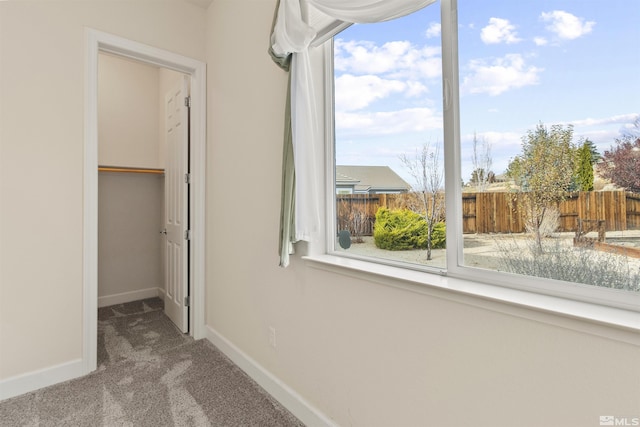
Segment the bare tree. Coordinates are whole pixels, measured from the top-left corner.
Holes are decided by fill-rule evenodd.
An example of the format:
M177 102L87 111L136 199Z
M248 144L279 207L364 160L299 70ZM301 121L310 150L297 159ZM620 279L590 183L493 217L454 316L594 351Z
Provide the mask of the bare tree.
M474 131L472 159L473 169L473 173L471 179L475 185L478 192L484 192L488 189L488 184L492 181L493 173L491 170L492 164L491 145L483 136L479 144L477 135Z
M414 180L416 185L414 189L422 203L420 215L422 215L427 223L427 260L432 260L432 241L434 226L444 217L444 195L442 192L444 176L444 170L440 153L440 145L436 144L432 150L428 142L423 145L421 149L417 149L415 154L412 158L404 154L400 155L400 159Z

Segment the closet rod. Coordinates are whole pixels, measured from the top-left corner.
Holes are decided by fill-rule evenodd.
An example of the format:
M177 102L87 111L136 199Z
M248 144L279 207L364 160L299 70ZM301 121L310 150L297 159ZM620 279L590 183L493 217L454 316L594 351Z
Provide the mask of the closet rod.
M130 173L138 173L159 174L164 174L164 169L148 168L133 168L125 167L103 166L99 166L98 169L99 172L107 172Z

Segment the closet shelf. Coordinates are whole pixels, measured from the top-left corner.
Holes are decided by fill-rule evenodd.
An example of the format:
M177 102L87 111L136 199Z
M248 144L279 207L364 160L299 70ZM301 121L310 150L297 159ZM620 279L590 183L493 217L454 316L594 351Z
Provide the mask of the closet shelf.
M148 168L119 167L111 166L98 166L98 172L106 172L129 173L137 173L158 174L164 174L164 169Z

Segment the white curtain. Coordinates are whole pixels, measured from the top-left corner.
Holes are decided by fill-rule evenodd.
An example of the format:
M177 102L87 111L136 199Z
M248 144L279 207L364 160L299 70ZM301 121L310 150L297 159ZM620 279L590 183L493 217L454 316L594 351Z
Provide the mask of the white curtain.
M308 0L306 1L327 15L346 22L357 23L370 23L387 21L407 15L417 11L435 2L437 0Z
M291 128L295 177L294 212L282 212L281 224L294 224L294 230L280 235L289 236L287 242L280 242L280 247L292 247L291 243L299 240L314 241L320 228L320 201L324 196L322 192L322 176L318 174L316 165L323 152L323 142L320 137L320 125L316 111L316 97L309 55L309 47L318 31L307 24L303 12L312 7L337 20L352 23L369 23L386 21L412 13L433 3L437 0L280 0L271 37L270 51L276 61L292 55L290 73ZM281 253L280 265L284 267L288 264L288 253ZM295 220L291 221L291 214Z

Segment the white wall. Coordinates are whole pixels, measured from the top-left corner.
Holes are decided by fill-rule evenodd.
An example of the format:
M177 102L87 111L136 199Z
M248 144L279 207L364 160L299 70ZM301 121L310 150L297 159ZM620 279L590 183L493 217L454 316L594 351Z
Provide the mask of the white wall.
M546 425L579 426L599 425L599 415L640 416L640 351L639 346L581 331L584 322L571 323L559 316L550 315L539 321L530 311L497 304L472 305L448 299L447 292L431 296L382 285L368 278L322 270L296 257L288 269L279 269L277 253L284 97L287 77L270 59L266 51L275 0L216 0L208 10L209 122L207 241L207 326L223 336L339 424L346 426L467 426ZM276 328L277 348L269 347L268 327ZM254 189L259 182L259 191L236 191L240 188ZM233 187L223 177L234 177Z
M98 219L98 294L100 307L160 295L159 290L164 288L163 238L159 232L163 227L163 205L164 175L151 174L100 172L99 177Z
M105 1L98 0L89 2L65 1L0 1L0 360L0 381L6 379L78 360L82 355L83 193L85 27L90 27L205 61L205 15L203 9L187 2Z
M160 158L161 139L159 113L163 98L159 93L160 81L159 68L106 54L99 54L98 81L98 161L99 165L151 168L163 168L164 164Z

